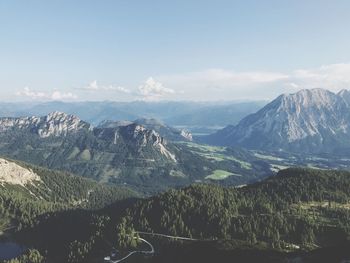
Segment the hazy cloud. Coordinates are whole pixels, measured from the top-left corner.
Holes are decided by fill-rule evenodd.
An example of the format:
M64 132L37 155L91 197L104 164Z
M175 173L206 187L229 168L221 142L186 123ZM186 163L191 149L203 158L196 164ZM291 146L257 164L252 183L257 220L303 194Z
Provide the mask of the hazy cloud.
M80 99L89 100L121 100L128 101L137 99L148 100L199 100L203 101L222 100L270 100L283 93L294 93L301 89L322 88L336 92L342 89L350 89L350 63L340 63L311 68L297 69L284 72L274 71L247 71L241 72L232 70L220 69L210 69L201 71L178 74L159 75L154 78L150 77L138 86L134 82L133 86L127 88L115 85L101 85L95 80L84 87L75 89ZM64 92L56 90L52 92L35 91L27 87L22 90L15 93L19 96L35 99L48 100L58 100L75 99L78 97L71 92Z
M63 92L56 90L50 93L51 92L44 92L31 90L29 87L24 87L23 90L16 92L16 96L27 97L31 99L38 100L62 100L77 99L76 95L70 92Z
M214 85L225 86L245 86L255 84L264 83L268 83L287 79L288 75L283 73L275 72L240 72L232 71L221 69L210 69L208 70L184 74L161 76L160 79L169 82L178 83L182 83L186 82L194 86Z
M300 69L293 72L290 77L291 80L300 87L305 88L323 88L335 91L342 89L350 89L350 64L344 63L337 64L325 65L317 68L309 69Z
M287 72L267 71L255 71L239 72L231 70L219 69L212 69L196 72L158 76L157 79L173 90L180 89L186 91L182 94L176 91L176 99L213 100L257 99L272 99L282 93L292 93L301 89L322 88L336 92L342 89L350 89L350 63L343 63L341 64L334 64L322 66L317 68L303 69L299 69Z
M148 100L157 100L167 95L176 93L175 92L175 90L168 88L164 87L162 83L154 80L151 76L141 85L140 85L138 89L141 96L143 96L143 99Z
M116 91L126 93L130 93L132 92L128 89L124 87L120 86L115 86L111 85L105 86L98 85L97 80L94 80L85 87L79 89L81 90L93 92L104 91Z

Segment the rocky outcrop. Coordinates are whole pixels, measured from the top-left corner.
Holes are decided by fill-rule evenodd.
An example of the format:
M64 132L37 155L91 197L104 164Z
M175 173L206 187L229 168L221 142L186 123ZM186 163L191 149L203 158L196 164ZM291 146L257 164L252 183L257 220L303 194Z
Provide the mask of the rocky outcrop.
M41 180L39 176L32 171L28 169L22 167L13 162L8 161L4 159L0 158L0 183L1 185L8 184L25 186L26 185L35 182L40 182Z

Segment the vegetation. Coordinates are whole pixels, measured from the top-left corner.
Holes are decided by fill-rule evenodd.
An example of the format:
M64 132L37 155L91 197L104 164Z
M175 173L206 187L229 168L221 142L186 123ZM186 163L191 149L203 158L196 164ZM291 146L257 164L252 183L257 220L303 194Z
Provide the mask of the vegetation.
M19 230L23 227L33 226L36 223L38 216L47 213L79 208L82 209L99 209L119 200L135 196L137 194L125 187L109 186L98 184L94 181L71 175L71 174L54 171L21 163L18 163L22 166L32 170L40 177L42 181L29 184L24 187L19 185L0 185L0 216L2 224L2 228L9 228L9 223Z
M176 163L168 158L151 142L143 145L139 138L130 138L126 130L118 131L119 136L115 137L116 130L112 128L97 128L92 131L82 130L77 134L69 134L65 136L41 138L37 135L25 130L16 129L0 134L0 140L8 142L0 145L0 154L16 160L20 160L51 169L57 169L75 174L101 182L121 185L126 184L131 186L138 191L150 195L176 187L182 187L198 181L206 181L205 177L212 174L216 170L223 170L233 173L246 175L242 177L229 177L219 183L230 185L240 185L256 181L269 175L271 171L268 164L262 160L258 160L253 154L243 150L237 151L220 147L216 147L191 143L167 143L166 147L176 158ZM174 176L174 171L178 171L183 176ZM159 182L154 185L154 181Z
M181 190L172 190L162 195L139 202L128 211L128 218L133 218L129 222L135 229L139 230L191 237L207 240L226 239L233 239L244 240L254 245L258 241L264 242L275 248L289 249L298 247L311 248L344 242L350 233L350 211L349 207L350 197L350 173L346 172L313 170L307 169L289 169L281 172L276 176L257 184L242 188L226 188L210 185L194 185Z
M131 200L125 199L99 210L94 211L87 207L74 206L70 199L59 194L55 195L62 207L39 215L35 214L35 224L27 224L13 237L39 250L47 262L93 262L109 254L113 247L125 252L137 246L137 231L153 232L193 238L202 240L195 242L171 242L160 237L147 237L156 248L157 255L148 262L163 262L167 259L171 262L192 262L199 258L204 262L210 262L217 258L220 262L230 262L234 258L241 262L251 262L263 258L262 262L284 262L286 258L300 256L296 254L285 253L299 249L310 250L317 247L340 246L345 245L350 233L350 173L346 172L303 169L287 169L277 175L258 183L243 188L225 187L200 184L191 186L178 190L174 190L146 199ZM13 214L13 220L20 214ZM42 203L55 203L49 200ZM70 194L68 186L66 193ZM300 254L303 257L310 254Z
M27 252L15 259L9 260L4 261L4 263L43 263L44 261L44 257L42 256L38 250L33 249L29 249Z
M217 180L222 180L227 178L232 175L233 175L235 174L222 170L215 170L213 173L213 174L206 176L206 179Z

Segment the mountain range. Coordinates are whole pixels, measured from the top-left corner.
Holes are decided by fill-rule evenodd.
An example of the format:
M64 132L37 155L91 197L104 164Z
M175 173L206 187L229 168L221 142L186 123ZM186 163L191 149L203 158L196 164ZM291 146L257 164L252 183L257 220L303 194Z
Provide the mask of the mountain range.
M350 92L344 90L336 94L325 90L315 89L280 96L257 112L244 118L235 126L231 125L210 136L198 137L153 118L139 118L117 121L113 117L94 125L74 115L56 111L41 116L13 117L0 117L0 196L0 245L9 240L28 248L16 253L19 257L13 261L22 263L99 262L107 255L117 254L119 259L131 254L130 260L137 262L233 262L293 263L335 262L342 263L349 257L349 197L350 173L345 171L299 168L284 169L289 166L310 165L311 159L326 167L345 168L350 167L345 158L325 159L333 153L346 153L350 145ZM146 240L156 251L151 258L132 251L144 251L144 244L135 241ZM217 146L199 144L196 139L204 140Z
M0 118L0 137L3 142L0 147L0 152L9 157L56 169L70 171L100 181L105 182L122 177L130 178L134 175L141 173L145 176L166 165L170 167L176 167L178 162L174 147L168 145L167 141L156 132L135 123L130 123L124 126L108 127L94 127L75 116L59 112L53 112L46 116L38 117Z
M125 184L146 192L160 191L171 187L185 185L198 181L212 180L211 174L221 180L225 179L235 184L243 184L263 176L269 172L269 166L258 160L251 154L240 152L241 157L225 157L226 152L225 148L219 150L218 157L204 147L193 144L187 144L192 138L190 133L173 128L153 119L139 119L133 122L126 121L114 122L107 121L95 127L75 116L59 112L54 112L45 116L39 117L12 117L0 118L0 154L7 157L58 170L66 171L104 183ZM246 164L244 159L249 159L253 164ZM224 173L222 179L214 174ZM246 176L241 176L242 172Z
M53 102L7 103L0 103L0 117L43 116L55 111L59 111L78 116L82 119L96 126L102 122L107 120L114 121L125 120L132 121L143 118L160 120L172 126L177 126L189 129L190 131L203 132L207 133L230 124L235 124L242 118L249 114L254 112L267 103L264 101L242 102L195 102L191 101L175 102L146 102L142 101L128 102L114 102L110 101L96 102L67 102L51 101Z
M319 89L313 89L311 90L302 90L294 94L284 94L280 96L255 113L249 115L244 118L236 125L230 125L223 129L215 133L204 138L203 141L214 144L230 146L238 146L250 149L258 149L268 151L287 151L303 153L348 153L350 146L350 91L343 90L336 94L327 90Z

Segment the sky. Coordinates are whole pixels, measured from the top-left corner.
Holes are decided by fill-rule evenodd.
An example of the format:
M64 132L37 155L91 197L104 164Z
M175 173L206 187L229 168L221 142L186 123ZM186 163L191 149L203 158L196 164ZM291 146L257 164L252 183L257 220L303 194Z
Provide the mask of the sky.
M36 1L0 0L0 101L44 101L57 100L70 101L103 100L124 101L143 100L147 101L178 100L212 101L231 100L270 100L282 93L291 93L306 88L325 88L335 92L350 87L350 1L344 0L238 0L178 0L174 1L154 0L64 0Z

